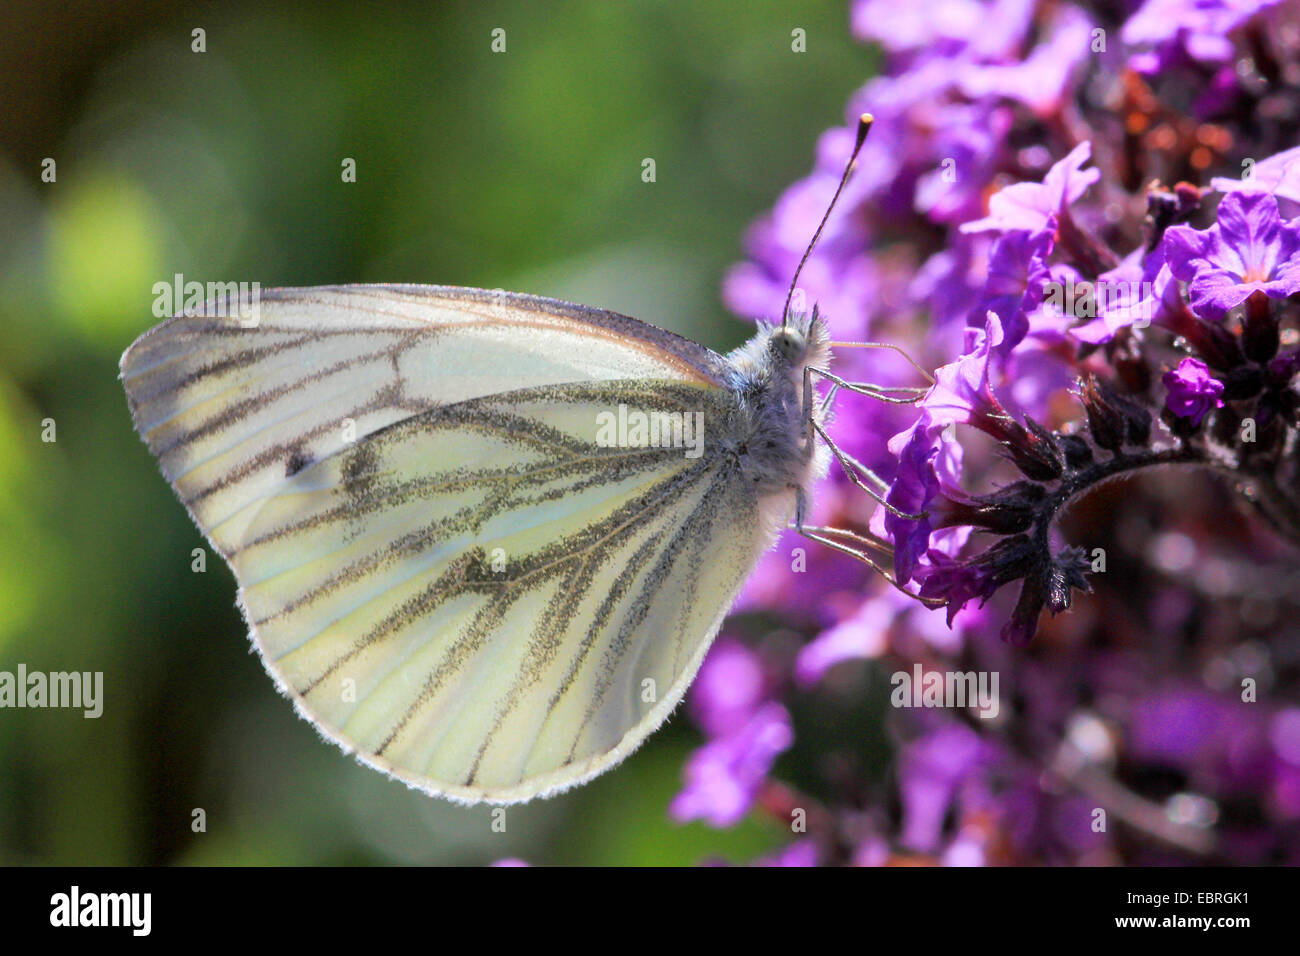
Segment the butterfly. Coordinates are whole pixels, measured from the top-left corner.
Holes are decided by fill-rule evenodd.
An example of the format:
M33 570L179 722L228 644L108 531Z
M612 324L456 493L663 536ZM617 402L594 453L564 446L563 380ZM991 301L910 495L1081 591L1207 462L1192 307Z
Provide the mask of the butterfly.
M825 435L826 402L813 388L814 372L842 387L888 397L829 373L830 342L823 318L790 314L727 356L626 316L530 295L442 286L358 285L265 291L254 327L202 309L173 318L141 336L121 357L121 374L135 426L200 529L232 569L253 643L278 687L322 734L364 762L427 792L463 802L513 803L568 789L617 764L665 720L685 693L747 575L791 520L808 535L872 563L862 535L806 525L809 491L835 454L846 468L858 468Z

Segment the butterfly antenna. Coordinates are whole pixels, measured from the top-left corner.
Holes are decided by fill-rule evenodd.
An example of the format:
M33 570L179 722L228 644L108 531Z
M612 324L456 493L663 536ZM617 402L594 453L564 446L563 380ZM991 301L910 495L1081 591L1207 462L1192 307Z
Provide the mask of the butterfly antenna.
M802 269L810 256L853 169L856 158L862 147L873 122L873 115L864 112L859 119L855 144L833 197L794 274L783 309L782 328L787 324L790 304Z

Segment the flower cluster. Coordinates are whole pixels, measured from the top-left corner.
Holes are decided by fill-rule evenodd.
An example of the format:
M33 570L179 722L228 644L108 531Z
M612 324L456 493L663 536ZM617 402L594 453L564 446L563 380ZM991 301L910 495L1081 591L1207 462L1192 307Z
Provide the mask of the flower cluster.
M902 346L934 380L911 405L837 395L831 439L886 482L878 505L841 474L818 491L814 522L870 534L892 548L892 587L847 557L788 534L760 566L689 699L709 742L691 759L673 815L727 827L754 808L809 821L777 863L1300 862L1300 637L1295 544L1300 543L1300 308L1300 7L1280 0L1150 0L1140 5L1009 0L855 0L850 11L854 35L883 49L883 72L850 97L846 116L872 112L876 123L794 295L795 307L818 304L838 340L879 340ZM823 135L815 169L750 230L746 260L728 275L723 295L737 314L763 318L778 304L855 143L852 124ZM912 669L1001 674L1001 716L986 720L959 706L890 710L880 677ZM847 379L893 388L918 385L915 369L879 350L837 351L835 372ZM772 761L785 750L819 772L776 782Z

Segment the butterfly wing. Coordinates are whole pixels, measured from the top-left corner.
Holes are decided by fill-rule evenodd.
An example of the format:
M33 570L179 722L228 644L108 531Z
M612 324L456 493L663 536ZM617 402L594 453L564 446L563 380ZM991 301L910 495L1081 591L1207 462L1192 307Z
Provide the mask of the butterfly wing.
M662 722L687 687L740 586L763 547L754 496L725 454L687 455L682 447L608 447L597 440L603 413L702 414L706 437L725 430L732 404L716 354L631 319L533 297L434 287L345 287L265 292L256 329L215 318L179 317L143 336L123 357L122 374L138 428L197 522L236 573L253 640L280 687L323 733L363 760L420 788L463 800L515 801L566 788L615 764Z

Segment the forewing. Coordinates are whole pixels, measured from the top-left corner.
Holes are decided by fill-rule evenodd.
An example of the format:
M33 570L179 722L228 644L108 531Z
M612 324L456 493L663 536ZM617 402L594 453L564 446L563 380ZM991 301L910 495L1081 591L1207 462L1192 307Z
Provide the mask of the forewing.
M382 428L431 408L520 388L583 381L669 379L709 385L717 381L719 357L703 347L630 318L547 299L501 292L428 286L349 286L270 290L261 295L259 325L246 329L209 303L208 316L181 316L162 324L136 341L122 358L121 372L137 428L189 509L220 548L238 542L243 529L227 521L251 501L273 494L283 478Z

